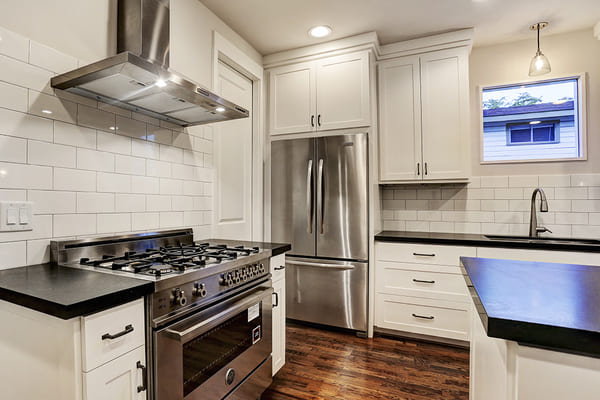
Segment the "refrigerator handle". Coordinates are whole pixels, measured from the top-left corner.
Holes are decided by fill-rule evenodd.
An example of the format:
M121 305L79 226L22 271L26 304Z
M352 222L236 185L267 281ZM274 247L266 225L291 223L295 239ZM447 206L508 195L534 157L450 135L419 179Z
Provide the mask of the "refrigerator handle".
M323 223L324 215L324 207L323 203L324 199L323 190L323 159L319 159L318 167L317 190L317 211L320 219L319 226L319 233L322 234L324 233L324 221Z
M301 266L321 268L341 270L352 270L356 268L351 264L344 263L338 264L320 263L301 261L290 261L289 259L285 261L287 264Z
M312 159L308 161L306 189L307 218L307 229L308 233L312 234L313 226L313 221L312 217L313 213L313 198L312 189L313 185L312 176L312 169L313 161Z

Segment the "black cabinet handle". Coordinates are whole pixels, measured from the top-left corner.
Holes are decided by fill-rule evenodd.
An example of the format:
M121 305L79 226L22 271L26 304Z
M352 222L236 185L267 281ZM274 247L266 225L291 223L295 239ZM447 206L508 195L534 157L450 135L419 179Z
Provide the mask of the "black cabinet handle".
M273 304L273 308L277 307L279 304L279 297L277 292L274 292L273 294L275 297L275 304Z
M134 329L132 325L127 325L124 329L124 330L113 335L108 333L107 333L101 336L102 340L110 339L108 340L110 340L118 338L130 333L134 331Z
M418 315L413 313L412 316L416 318L431 320L435 319L434 318L434 316L426 316Z
M424 164L424 174L427 175L428 173L428 165L426 161Z
M316 126L314 124L314 115L311 115L311 125L312 127Z
M413 252L413 255L416 256L435 257L435 253L419 253Z
M142 370L142 385L137 387L137 392L139 393L143 391L147 390L147 367L143 365L140 361L137 361L136 368Z
M417 163L417 174L419 177L420 173L420 163Z
M276 267L273 269L277 271L281 270L284 270L285 268L285 266L279 266L281 267Z
M413 282L420 283L433 284L436 282L433 280L421 280L412 278Z
M318 126L321 126L321 116L319 113L317 120Z

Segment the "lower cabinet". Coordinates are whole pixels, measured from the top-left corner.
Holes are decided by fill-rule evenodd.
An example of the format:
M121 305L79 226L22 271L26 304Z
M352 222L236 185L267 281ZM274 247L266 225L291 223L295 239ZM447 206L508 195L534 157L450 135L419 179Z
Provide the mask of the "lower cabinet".
M147 399L144 309L144 303L141 299L91 315L64 320L7 302L0 300L0 317L4 323L0 333L0 352L3 361L0 366L0 399L85 400L143 400Z
M283 254L271 258L270 263L273 279L272 283L274 291L272 322L272 341L273 345L272 356L272 374L274 375L282 368L285 363L286 337L285 333L286 315L285 269L285 255Z

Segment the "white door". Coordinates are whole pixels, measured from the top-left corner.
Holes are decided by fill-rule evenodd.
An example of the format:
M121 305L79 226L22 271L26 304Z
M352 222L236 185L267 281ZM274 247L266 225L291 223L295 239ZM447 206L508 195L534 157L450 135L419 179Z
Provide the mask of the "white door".
M317 62L316 82L317 92L317 130L325 130L367 126L370 125L369 57L368 52L362 52L326 58Z
M316 95L314 62L308 62L275 68L270 71L269 114L269 131L271 135L314 131L316 127Z
M378 67L379 93L379 149L380 181L400 181L422 179L421 144L421 109L419 63L419 56L409 56L383 62Z
M252 159L253 155L252 142L252 81L223 63L219 62L218 81L216 90L219 95L249 110L251 117L214 124L214 157L216 174L214 196L214 237L219 238L241 240L251 240L252 232Z
M465 178L469 153L467 140L468 126L468 55L466 49L451 49L431 53L421 56L421 83L422 123L424 179L440 179Z

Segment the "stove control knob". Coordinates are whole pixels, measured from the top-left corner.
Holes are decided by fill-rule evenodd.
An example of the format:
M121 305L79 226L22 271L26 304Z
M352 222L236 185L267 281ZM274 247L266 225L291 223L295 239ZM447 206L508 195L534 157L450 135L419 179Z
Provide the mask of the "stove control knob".
M233 286L233 277L231 273L227 273L222 275L220 281L221 286L225 286L229 287Z
M172 305L178 306L183 306L187 303L187 299L185 296L185 292L183 291L178 288L172 290L171 301Z
M192 294L197 297L202 297L202 298L206 297L207 293L204 283L196 283L198 282L194 283L194 288Z
M262 262L259 266L259 270L261 274L265 272L264 264Z

